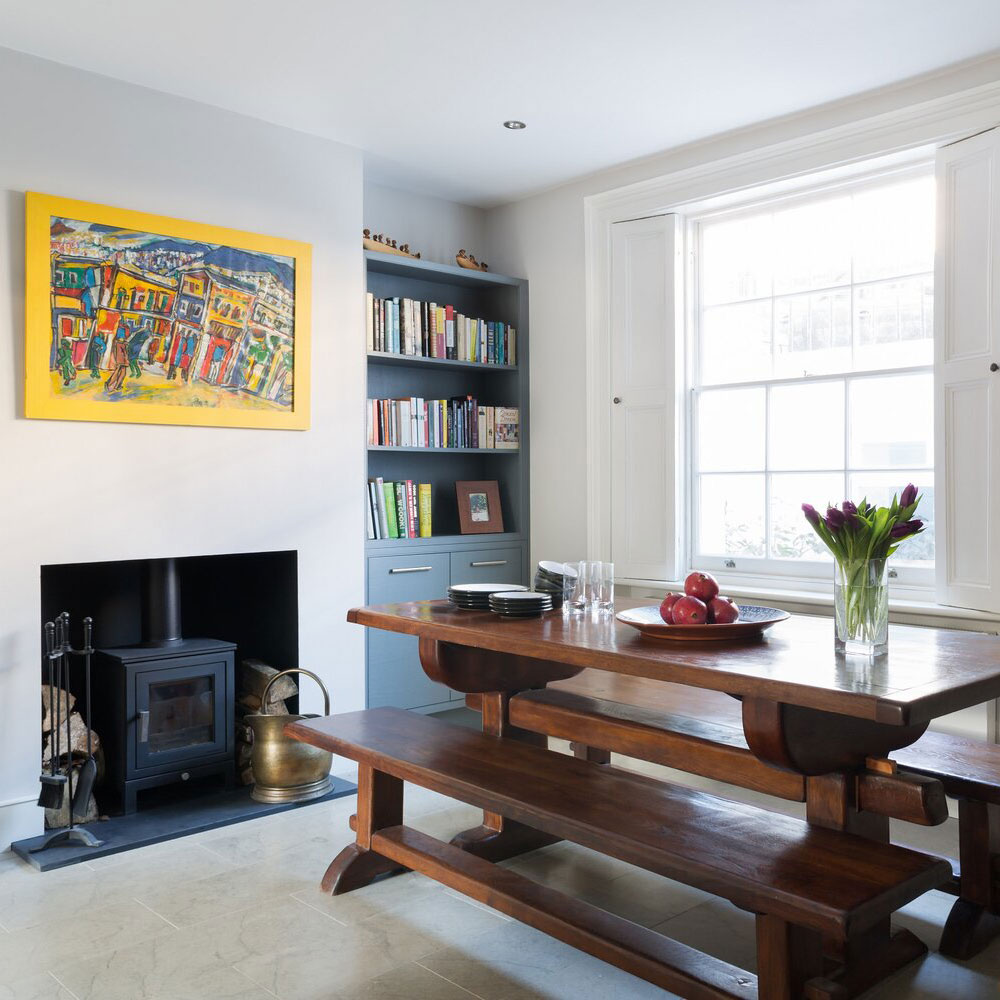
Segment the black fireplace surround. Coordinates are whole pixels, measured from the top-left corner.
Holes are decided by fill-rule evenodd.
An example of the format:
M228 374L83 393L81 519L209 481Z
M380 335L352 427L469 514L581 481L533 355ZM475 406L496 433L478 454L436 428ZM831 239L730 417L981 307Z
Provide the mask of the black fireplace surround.
M254 657L285 667L298 666L297 632L296 555L294 551L42 567L43 616L47 620L67 609L77 622L86 614L94 618L93 718L88 722L101 738L106 770L96 792L101 813L116 815L141 810L145 792L169 785L234 785L235 695L235 658Z

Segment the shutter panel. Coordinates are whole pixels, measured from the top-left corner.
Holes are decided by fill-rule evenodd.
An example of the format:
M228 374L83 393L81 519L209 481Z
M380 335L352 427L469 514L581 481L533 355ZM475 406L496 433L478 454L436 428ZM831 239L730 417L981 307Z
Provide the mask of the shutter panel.
M997 524L1000 480L1000 372L990 372L990 364L1000 361L998 338L1000 221L1000 130L995 129L940 149L937 156L938 217L935 280L935 492L937 599L939 603L992 612L1000 612L1000 528Z
M680 572L682 509L680 502L681 420L677 394L683 383L682 287L681 244L679 216L669 215L615 224L612 231L611 402L611 554L618 578L664 580L676 578Z

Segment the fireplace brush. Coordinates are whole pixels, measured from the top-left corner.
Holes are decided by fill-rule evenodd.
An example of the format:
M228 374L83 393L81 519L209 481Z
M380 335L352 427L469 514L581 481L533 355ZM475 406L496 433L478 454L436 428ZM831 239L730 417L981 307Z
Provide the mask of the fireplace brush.
M47 622L44 627L46 648L44 658L47 664L48 684L48 704L50 752L50 766L48 775L43 769L40 777L41 787L38 803L40 807L57 810L62 808L67 782L67 776L57 772L57 757L55 745L59 728L55 721L55 699L54 694L55 686L54 663L57 656L55 638L55 626L53 622Z

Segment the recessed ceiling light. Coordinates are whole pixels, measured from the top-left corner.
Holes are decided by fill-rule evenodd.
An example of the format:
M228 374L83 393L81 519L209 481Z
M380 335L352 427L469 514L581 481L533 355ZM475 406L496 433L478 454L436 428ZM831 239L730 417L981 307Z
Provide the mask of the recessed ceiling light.
M526 123L519 120L508 120L503 122L503 127L510 130L522 130L526 128Z

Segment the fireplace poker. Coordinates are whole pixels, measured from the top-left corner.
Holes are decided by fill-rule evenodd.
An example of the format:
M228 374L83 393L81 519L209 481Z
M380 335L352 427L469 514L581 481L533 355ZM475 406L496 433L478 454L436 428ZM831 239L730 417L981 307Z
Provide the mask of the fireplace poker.
M82 821L86 819L90 800L97 775L97 763L93 754L91 724L92 715L91 706L91 665L93 625L92 618L86 616L83 620L84 634L84 647L81 651L85 661L85 690L87 759L81 768L77 778L76 791L72 799L71 811L76 819Z

